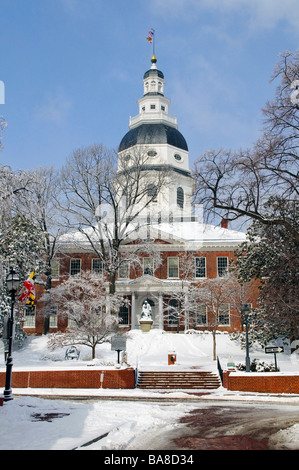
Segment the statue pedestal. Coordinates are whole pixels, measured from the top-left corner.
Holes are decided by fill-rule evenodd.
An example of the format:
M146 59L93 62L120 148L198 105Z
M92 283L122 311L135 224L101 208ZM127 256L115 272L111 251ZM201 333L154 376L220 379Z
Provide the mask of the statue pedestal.
M151 325L152 327L153 320L149 318L145 319L142 319L139 321L141 330L144 332L149 332L151 329Z

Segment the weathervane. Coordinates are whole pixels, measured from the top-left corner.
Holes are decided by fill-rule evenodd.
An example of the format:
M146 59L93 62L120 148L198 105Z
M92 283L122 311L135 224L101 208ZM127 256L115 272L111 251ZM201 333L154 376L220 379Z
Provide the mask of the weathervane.
M155 55L155 30L151 28L148 32L148 35L146 39L150 42L149 43L153 45L153 55Z

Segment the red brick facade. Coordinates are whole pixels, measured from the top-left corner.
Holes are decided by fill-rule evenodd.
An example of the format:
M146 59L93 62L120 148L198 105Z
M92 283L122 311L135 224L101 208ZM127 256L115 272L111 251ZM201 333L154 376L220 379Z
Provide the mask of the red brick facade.
M13 371L12 376L12 388L84 388L97 389L101 388L120 389L133 389L135 386L135 372L133 368L106 370L90 369L86 368L81 370L56 370L34 371ZM5 372L0 372L0 386L5 387Z
M224 371L223 376L223 386L231 391L257 392L260 393L284 393L299 394L299 374L295 375L289 375L278 373L240 373L232 371Z
M52 285L54 288L61 279L70 274L70 263L71 259L81 259L81 271L90 271L92 267L92 260L97 258L94 253L85 251L84 253L77 252L57 255L60 263L59 273L59 277L53 278ZM205 279L217 278L217 257L225 257L230 261L234 256L233 251L212 251L202 251L192 252L192 257L204 257L206 260L206 278L204 279L193 278L192 282L200 288L203 284ZM168 266L167 257L179 257L183 256L183 252L173 251L168 251L170 247L165 251L162 247L164 246L159 239L159 247L162 248L161 255L162 262L155 272L155 279L164 280L168 280ZM40 299L43 292L42 286L37 286L37 304L35 324L35 328L24 325L27 334L42 334L44 321L43 316L43 304ZM171 296L168 291L163 294L163 307L165 314L163 314L163 329L170 331L184 331L185 327L184 322L184 318L180 319L179 327L168 325L166 311ZM225 325L219 325L218 329L222 331L227 331L231 332L242 328L240 316L231 306L229 324ZM58 311L57 326L50 328L50 332L63 331L67 328L67 321L65 317L60 316ZM211 329L212 317L207 310L207 320L206 324L202 326L194 324L191 318L189 327L197 329ZM128 314L128 324L122 327L129 329L132 324L132 304L130 292L125 294L129 301ZM142 274L142 266L135 267L130 269L130 280L141 278ZM184 276L180 265L179 275L179 279ZM253 293L252 298L256 297L258 293Z

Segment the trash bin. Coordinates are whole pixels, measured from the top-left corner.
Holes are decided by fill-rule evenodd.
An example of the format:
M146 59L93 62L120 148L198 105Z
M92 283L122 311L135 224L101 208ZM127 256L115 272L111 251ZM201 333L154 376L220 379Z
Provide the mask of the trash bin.
M172 352L174 353L169 353L168 356L168 365L172 365L175 364L176 360L176 353Z

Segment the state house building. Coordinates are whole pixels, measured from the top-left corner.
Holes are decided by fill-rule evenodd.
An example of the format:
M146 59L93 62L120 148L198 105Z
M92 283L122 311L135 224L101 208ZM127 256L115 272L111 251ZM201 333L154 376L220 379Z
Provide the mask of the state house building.
M141 147L149 154L153 171L166 166L172 170L171 184L163 187L153 202L155 214L171 214L171 216L154 223L151 228L151 240L160 256L161 262L155 270L153 256L144 256L138 270L132 270L129 264L123 264L119 270L116 282L116 291L128 299L128 307L122 307L119 313L122 327L129 329L139 328L139 319L145 299L151 306L153 323L152 328L159 328L168 331L177 331L177 320L171 313L171 306L175 307L177 302L172 293L182 288L182 256L187 252L192 255L193 270L190 282L199 286L206 279L225 276L236 247L245 240L245 234L228 228L224 221L219 227L203 223L192 204L192 196L194 185L189 166L189 155L187 142L178 129L177 119L169 114L170 100L164 96L164 75L157 67L155 55L152 57L150 69L143 76L144 95L138 100L139 113L130 119L129 130L120 141L118 152L118 159L128 158ZM89 270L102 275L102 263L95 253L82 242L82 249L76 244L72 244L71 237L67 236L61 242L61 250L53 264L53 281L58 281L64 275L78 275L85 270ZM230 304L226 303L219 310L218 328L226 332L241 328L240 316L236 315ZM209 326L209 313L205 305L199 305L198 315L193 316L191 324L181 320L179 330L190 328L208 330ZM42 309L37 301L36 311L24 324L25 331L29 333L42 333ZM59 313L54 306L50 320L50 333L66 327L65 320L60 319ZM130 240L124 240L121 246L121 253L125 254L130 248Z

